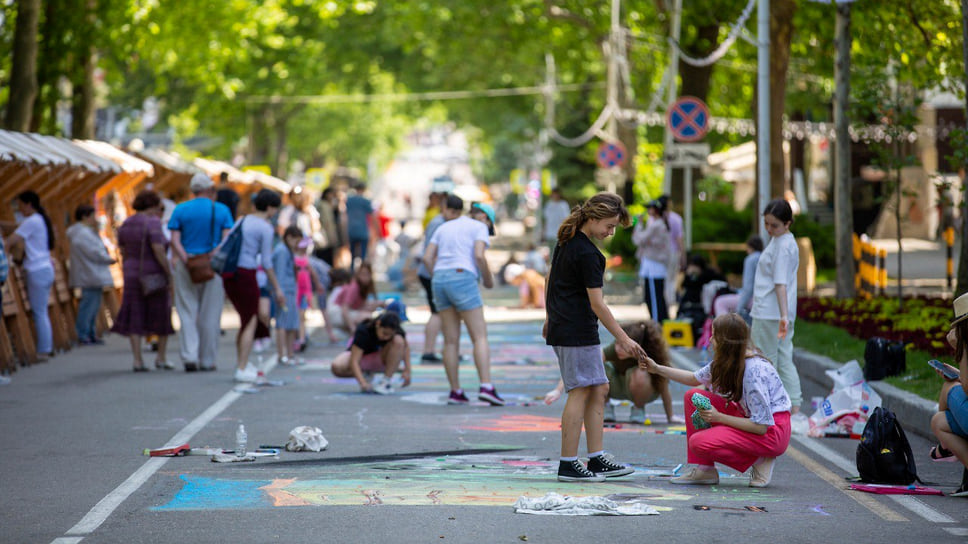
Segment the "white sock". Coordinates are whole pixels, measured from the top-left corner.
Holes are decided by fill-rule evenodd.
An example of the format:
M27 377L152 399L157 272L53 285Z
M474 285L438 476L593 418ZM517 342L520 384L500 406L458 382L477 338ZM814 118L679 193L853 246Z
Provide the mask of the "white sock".
M574 461L578 459L577 456L574 456L566 457L563 456L559 459L564 462L569 462Z
M482 382L480 385L481 388L490 389L492 388L492 384L490 383L486 383Z
M604 450L601 450L596 452L592 452L588 454L590 460L592 458L598 457L604 454Z

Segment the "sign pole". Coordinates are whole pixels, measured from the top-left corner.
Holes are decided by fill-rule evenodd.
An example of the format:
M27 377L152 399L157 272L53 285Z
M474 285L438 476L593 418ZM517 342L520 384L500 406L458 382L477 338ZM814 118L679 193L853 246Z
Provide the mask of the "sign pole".
M692 198L684 198L684 246L687 253L691 249L692 241L692 209L693 205ZM688 167L684 169L684 190L686 195L691 195L693 190L693 167Z

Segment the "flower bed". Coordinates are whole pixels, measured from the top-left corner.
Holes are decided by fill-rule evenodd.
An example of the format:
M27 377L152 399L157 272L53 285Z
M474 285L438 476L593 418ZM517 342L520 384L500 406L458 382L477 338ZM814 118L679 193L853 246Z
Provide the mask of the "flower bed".
M949 355L951 350L945 340L952 317L951 301L945 298L933 297L919 297L903 298L903 306L897 298L841 299L830 297L799 297L797 305L797 319L831 325L842 329L858 339L866 340L876 336L906 342L908 349L917 349L939 356Z

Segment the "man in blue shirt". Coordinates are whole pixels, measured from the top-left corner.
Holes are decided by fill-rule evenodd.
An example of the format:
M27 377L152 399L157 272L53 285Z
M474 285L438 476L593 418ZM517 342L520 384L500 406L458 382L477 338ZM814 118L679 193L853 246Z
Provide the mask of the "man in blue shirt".
M365 184L357 180L353 185L354 193L347 198L345 205L349 246L351 254L351 273L355 268L357 256L362 263L366 260L371 224L374 212L371 201L364 196Z
M216 194L214 183L206 174L194 174L190 182L190 189L195 197L176 206L168 223L172 236L171 242L175 303L181 325L180 336L180 353L186 372L198 370L214 371L220 332L220 319L225 297L221 278L218 274L206 281L199 283L193 282L186 264L190 257L209 253L218 245L234 224L228 206L214 201Z

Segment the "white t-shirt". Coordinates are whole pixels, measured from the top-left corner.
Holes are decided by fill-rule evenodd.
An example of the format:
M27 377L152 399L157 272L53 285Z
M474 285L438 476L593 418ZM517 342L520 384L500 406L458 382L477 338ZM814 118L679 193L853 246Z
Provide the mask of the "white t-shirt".
M544 226L544 236L545 240L553 240L557 239L558 230L562 222L570 215L571 211L568 203L563 200L554 201L550 199L545 205L543 210Z
M788 232L776 238L772 238L761 254L756 271L754 283L754 298L751 313L752 318L771 320L779 320L781 316L779 307L775 292L776 284L786 285L787 305L788 313L787 317L790 322L794 321L796 316L797 286L797 277L799 262L799 252L797 244L792 233Z
M261 217L247 216L238 221L242 221L241 226L237 227L242 229L242 242L238 259L238 268L256 269L261 265L264 270L272 269L272 245L274 232L271 224Z
M752 356L745 359L742 396L738 402L747 417L753 422L765 425L774 425L773 413L790 411L792 405L789 397L776 370L770 362L759 356ZM697 380L707 386L711 383L711 362L696 371L694 375Z
M485 247L489 247L489 238L488 227L482 222L467 216L463 216L444 223L436 229L429 243L437 245L437 254L434 268L435 272L439 270L463 269L473 271L479 278L479 272L474 254L474 246L477 241L484 241Z
M48 232L43 216L39 213L34 213L23 220L14 233L24 238L25 257L23 267L28 272L41 270L51 267L48 243Z

